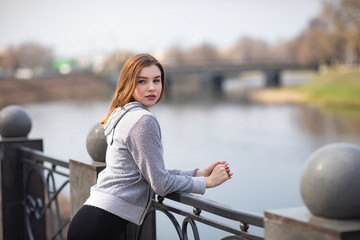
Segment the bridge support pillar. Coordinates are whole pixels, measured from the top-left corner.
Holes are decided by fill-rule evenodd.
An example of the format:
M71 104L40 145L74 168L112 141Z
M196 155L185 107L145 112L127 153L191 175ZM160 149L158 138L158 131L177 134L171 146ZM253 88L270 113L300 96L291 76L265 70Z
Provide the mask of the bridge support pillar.
M265 86L268 87L277 87L281 86L281 70L266 70L264 71L265 79Z
M210 100L212 99L221 97L223 94L223 75L220 73L203 73L199 76L200 86L199 92L200 94L200 98Z
M167 75L166 79L165 90L164 98L166 101L171 100L172 84L172 77L168 75Z
M213 75L211 79L211 82L213 93L217 95L222 95L223 93L223 80L224 78L222 74L220 73L216 73L218 74Z

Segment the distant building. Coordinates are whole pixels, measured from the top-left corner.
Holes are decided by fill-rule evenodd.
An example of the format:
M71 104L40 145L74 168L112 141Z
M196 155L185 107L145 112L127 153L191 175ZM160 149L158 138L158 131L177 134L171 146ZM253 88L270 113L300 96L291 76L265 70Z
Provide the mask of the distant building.
M18 68L15 72L15 78L21 80L25 80L32 79L34 75L33 70L29 68Z

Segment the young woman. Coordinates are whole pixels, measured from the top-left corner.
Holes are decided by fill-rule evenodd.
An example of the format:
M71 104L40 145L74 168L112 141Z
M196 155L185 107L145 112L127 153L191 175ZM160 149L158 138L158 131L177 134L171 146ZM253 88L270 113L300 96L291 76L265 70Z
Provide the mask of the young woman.
M122 69L110 108L105 118L100 121L103 124L108 145L106 155L106 168L99 174L97 184L91 188L90 195L84 205L73 218L69 228L68 235L68 240L81 239L117 239L126 226L130 222L140 225L143 221L151 202L153 193L163 196L175 191L204 194L205 189L217 186L230 179L232 175L226 162L222 161L215 162L201 170L196 169L191 171L175 170L166 170L163 158L163 152L160 127L156 117L148 110L164 97L165 73L161 64L153 57L147 54L140 54L132 57L126 62Z

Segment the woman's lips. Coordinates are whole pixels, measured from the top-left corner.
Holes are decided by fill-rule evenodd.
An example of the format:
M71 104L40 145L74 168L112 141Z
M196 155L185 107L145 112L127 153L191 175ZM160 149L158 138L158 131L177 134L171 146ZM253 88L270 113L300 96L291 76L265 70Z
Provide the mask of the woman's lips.
M146 98L150 100L153 100L157 97L154 95L147 95Z

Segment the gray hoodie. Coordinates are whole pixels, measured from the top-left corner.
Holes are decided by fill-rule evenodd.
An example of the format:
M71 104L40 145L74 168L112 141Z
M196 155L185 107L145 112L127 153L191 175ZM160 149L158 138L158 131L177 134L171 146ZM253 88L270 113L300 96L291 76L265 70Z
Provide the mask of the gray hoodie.
M106 167L98 176L97 184L91 188L90 195L85 204L97 207L103 209L131 222L140 225L143 221L150 204L153 193L163 196L176 191L180 191L203 194L206 188L206 182L204 177L192 177L193 171L170 170L166 170L163 158L163 151L160 127L156 118L145 106L138 102L130 102L122 108L118 108L114 110L104 128L108 145L106 155Z

